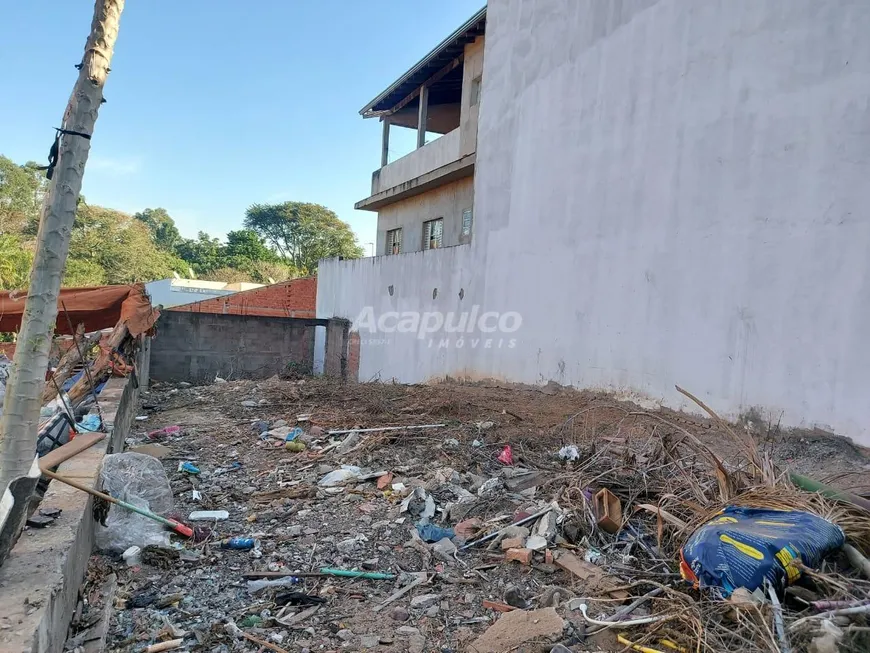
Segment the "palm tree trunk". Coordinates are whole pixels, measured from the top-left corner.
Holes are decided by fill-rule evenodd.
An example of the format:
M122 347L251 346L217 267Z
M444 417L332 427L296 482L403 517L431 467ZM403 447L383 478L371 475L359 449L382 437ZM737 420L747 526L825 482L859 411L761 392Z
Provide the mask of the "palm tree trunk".
M28 474L34 461L42 394L57 311L57 301L69 248L70 237L90 146L90 141L103 97L103 91L118 31L124 0L96 0L90 35L87 39L79 75L64 115L58 141L57 158L38 231L37 248L31 272L26 305L15 354L13 369L7 384L3 415L0 421L0 493L12 482Z

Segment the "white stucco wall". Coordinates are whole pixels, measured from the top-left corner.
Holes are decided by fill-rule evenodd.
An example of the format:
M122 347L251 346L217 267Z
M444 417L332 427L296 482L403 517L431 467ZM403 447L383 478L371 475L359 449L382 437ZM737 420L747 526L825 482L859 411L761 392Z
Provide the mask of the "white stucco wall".
M418 251L423 249L423 223L440 217L444 220L442 242L444 247L456 245L462 243L462 218L464 210L473 209L473 177L466 177L443 185L421 194L394 203L381 208L378 215L376 255L386 255L386 232L391 230L402 227L402 252Z
M467 248L320 266L318 317L356 317L361 304L454 310L461 304L478 304L491 311L519 311L524 319L514 348L446 350L431 356L416 338L403 336L388 349L362 345L360 375L419 381L448 374L625 390L686 408L676 382L729 416L757 405L789 425L821 425L870 445L870 349L866 342L870 312L870 183L870 3L860 0L645 0L613 2L590 0L490 0L477 154L474 241ZM384 299L388 284L403 294Z
M389 164L381 168L378 176L374 178L372 194L376 194L408 181L446 165L460 158L460 127L456 128Z

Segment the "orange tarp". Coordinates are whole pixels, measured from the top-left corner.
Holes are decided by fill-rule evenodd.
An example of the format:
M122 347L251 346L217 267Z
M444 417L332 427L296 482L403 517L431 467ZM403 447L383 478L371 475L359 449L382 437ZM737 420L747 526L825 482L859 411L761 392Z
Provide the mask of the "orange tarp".
M121 320L126 321L130 334L136 336L151 329L159 316L159 312L152 307L143 284L108 286L81 288L62 288L58 300L58 316L56 322L56 333L60 334L71 335L70 322L75 329L82 322L85 326L85 331L90 332L113 327ZM25 307L27 290L0 292L0 332L15 332L19 331Z

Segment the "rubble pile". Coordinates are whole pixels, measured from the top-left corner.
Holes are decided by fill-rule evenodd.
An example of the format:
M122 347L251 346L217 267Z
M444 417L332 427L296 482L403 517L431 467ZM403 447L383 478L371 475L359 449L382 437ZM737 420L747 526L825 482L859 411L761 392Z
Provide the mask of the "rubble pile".
M114 606L105 649L116 651L460 651L708 651L867 650L870 585L864 556L870 549L870 517L857 494L826 489L828 496L796 487L784 468L812 469L763 450L752 435L717 419L706 421L664 411L650 412L601 396L558 389L515 389L457 385L407 386L384 384L346 385L320 380L217 381L209 386L155 385L147 396L127 450L159 459L171 486L175 506L164 517L193 526L194 538L132 547L130 540L95 555L68 650L85 644L84 633L109 600ZM831 440L828 475L868 469L864 455ZM112 573L117 580L114 597L96 598L93 591Z

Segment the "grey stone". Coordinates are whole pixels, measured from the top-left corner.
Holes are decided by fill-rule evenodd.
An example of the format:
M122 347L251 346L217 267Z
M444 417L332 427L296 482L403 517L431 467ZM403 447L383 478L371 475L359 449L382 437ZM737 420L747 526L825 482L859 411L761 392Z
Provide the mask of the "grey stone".
M410 602L410 607L413 609L426 609L438 602L441 598L439 594L427 594L413 597Z
M437 617L440 611L440 607L437 605L433 605L425 612L426 616L432 618Z
M411 626L401 626L396 629L396 634L402 636L408 636L419 635L420 633L419 629L415 627Z
M534 551L540 551L546 548L548 543L547 539L539 535L533 535L528 537L525 543L525 547Z
M350 641L354 637L354 633L349 629L342 629L337 632L335 636L344 641Z
M409 638L409 645L408 649L409 653L424 653L426 645L426 640L424 636L417 634L419 635L414 635Z
M360 639L360 644L363 649L370 649L379 647L380 639L379 635L363 635Z
M433 544L432 549L433 553L439 558L450 563L454 561L454 557L453 557L457 550L457 548L453 542L448 538L444 538Z
M397 606L392 609L389 614L390 618L395 621L402 622L409 620L410 615L407 609L401 606Z
M241 402L241 406L249 408L257 407L259 405L257 401L251 400L246 400Z

